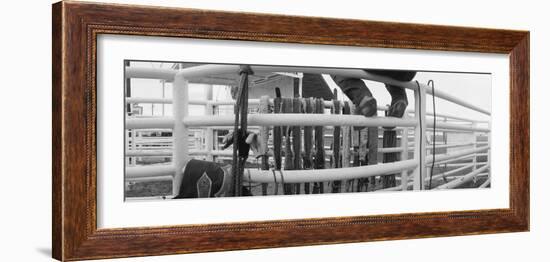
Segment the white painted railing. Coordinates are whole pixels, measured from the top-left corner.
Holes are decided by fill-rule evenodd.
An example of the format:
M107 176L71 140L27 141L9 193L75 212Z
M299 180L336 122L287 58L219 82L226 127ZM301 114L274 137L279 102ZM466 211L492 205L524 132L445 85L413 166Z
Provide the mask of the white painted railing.
M392 148L381 148L378 152L401 152L403 160L397 162L366 166L334 169L292 170L277 172L262 170L247 170L244 175L245 182L266 183L281 182L283 178L286 183L301 183L353 179L401 172L401 186L384 190L406 190L411 185L415 190L424 189L428 180L426 167L434 161L433 155L427 155L427 150L433 150L427 147L426 131L432 132L435 127L435 132L459 132L472 133L475 139L477 133L488 134L491 128L477 127L478 123L489 123L486 121L474 120L456 116L426 113L426 95L430 94L434 96L489 116L489 111L441 91L437 90L432 91L427 85L414 82L402 82L357 69L342 69L260 66L251 66L252 71L260 73L285 72L298 72L336 75L366 79L396 85L413 90L415 99L414 110L408 110L406 116L402 118L378 117L366 118L362 116L350 115L302 114L260 114L248 116L248 125L253 126L295 125L306 126L324 125L335 126L366 126L370 127L397 126L402 132L402 142L400 147ZM173 177L173 192L178 192L182 175L182 170L191 155L207 155L211 160L213 156L232 156L232 151L214 151L211 141L214 127L233 126L235 119L231 116L212 116L212 106L233 105L235 101L212 101L211 96L206 100L188 100L188 83L193 82L202 82L206 76L233 74L237 75L240 69L239 65L205 65L176 70L126 67L126 77L159 79L173 82L173 99L147 98L126 98L126 102L132 104L146 103L173 104L173 117L141 118L126 118L126 129L172 129L172 150L143 151L135 150L127 150L127 156L172 156L172 163L168 165L135 166L126 168L126 179L131 180L165 180L169 175ZM457 168L435 176L431 179L438 179L472 168L472 172L436 188L452 188L460 185L489 169L489 164L485 163L482 168L477 168L475 158L486 151L490 160L490 145L482 146L476 140L468 143L445 145L436 145L436 149L473 146L474 148L435 155L435 164L440 165L473 158L473 163L465 164ZM189 129L193 127L207 128L206 150L190 150L187 143ZM188 105L205 105L207 116L188 116ZM408 140L409 131L413 131L414 143L409 145ZM260 99L250 99L249 104L256 105L260 104ZM408 151L413 151L414 159L408 159ZM426 117L439 118L434 128L433 120ZM334 104L330 101L325 101L325 106L329 107ZM486 187L490 181L481 186ZM379 111L387 108L379 107Z

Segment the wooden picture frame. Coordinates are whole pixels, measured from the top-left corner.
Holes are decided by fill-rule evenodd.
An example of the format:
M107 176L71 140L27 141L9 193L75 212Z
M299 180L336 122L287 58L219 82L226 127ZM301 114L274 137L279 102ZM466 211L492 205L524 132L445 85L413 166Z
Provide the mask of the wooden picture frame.
M74 260L189 253L198 252L247 249L433 237L528 231L529 225L529 32L491 29L383 22L211 11L175 8L88 3L67 1L53 4L52 88L52 125L53 171L52 192L53 209L52 232L53 257L60 260ZM137 228L97 229L96 142L96 43L98 34L158 36L312 44L492 53L508 54L510 61L510 208L469 211L420 213L288 220L257 222L189 225Z

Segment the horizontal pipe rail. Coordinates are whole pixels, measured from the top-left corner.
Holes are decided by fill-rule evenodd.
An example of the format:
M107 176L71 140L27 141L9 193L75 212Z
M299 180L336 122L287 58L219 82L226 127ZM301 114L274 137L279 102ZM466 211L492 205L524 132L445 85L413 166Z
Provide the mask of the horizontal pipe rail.
M156 128L163 129L170 129L174 127L174 119L171 117L160 117L156 118L145 119L133 118L128 118L126 119L125 128L128 129L152 129Z
M463 160L467 159L472 158L476 155L474 154L468 154L470 155L466 155L459 157L442 161L436 161L436 165L448 165L446 166L458 165L462 166L462 165L470 163L457 163L455 164L454 162Z
M168 176L168 175L173 176L175 171L175 169L173 165L150 165L146 166L138 166L126 167L125 173L127 178L149 177Z
M489 146L484 146L486 147L483 147L471 149L456 151L446 154L439 154L435 155L435 161L436 163L442 161L451 160L460 157L473 154L475 153L484 151L489 149ZM431 164L433 161L433 155L427 155L426 158L426 165Z
M439 98L446 100L470 109L488 115L492 114L489 111L465 101L445 92L438 90L433 90L424 84L418 84L414 81L406 82L398 81L388 77L382 76L359 69L343 69L321 68L288 67L286 66L251 66L252 71L258 73L287 72L297 72L319 74L325 74L364 79L375 81L398 86L409 89L415 90L419 87L425 89L427 93ZM238 74L240 69L240 65L203 65L199 66L190 67L179 70L165 69L159 69L132 67L126 67L126 77L131 78L146 78L161 79L169 81L173 80L176 74L181 75L191 82L197 78L208 76L223 74Z
M441 178L446 177L453 174L473 167L473 163L468 166L453 169L437 175L432 176L432 180ZM399 191L403 189L401 185L393 187L392 187L379 190L377 191ZM407 183L407 187L410 187L414 185L414 181L413 183L412 181ZM429 182L430 178L428 175L425 179L425 182Z
M486 165L472 172L454 180L448 183L439 186L435 189L450 189L455 188L471 180L477 175L489 169L489 165Z
M416 160L411 159L397 162L364 166L333 169L321 169L299 170L276 171L275 176L271 170L266 170L248 169L243 176L245 182L260 183L280 183L284 180L285 183L297 183L320 182L325 182L337 180L343 180L363 178L394 173L414 168L418 165Z
M484 183L479 186L479 188L486 188L490 183L491 182L490 179L487 179Z
M356 115L339 115L317 114L258 114L256 115L248 115L248 124L262 126L276 126L280 125L295 126L315 126L322 125L345 126L364 126L368 127L391 126L407 126L412 127L416 126L417 121L413 119L404 119L388 117L374 117L368 118ZM186 117L183 121L184 125L189 126L211 126L234 125L234 117L229 115L227 116L211 116L207 117L201 116L192 116Z
M446 123L442 122L436 122L435 128L436 126L436 131L440 130L438 129L451 130L455 130L473 132L490 132L490 128L475 127L457 124ZM434 125L433 122L427 122L427 126L429 129L433 129ZM428 130L427 130L429 132L433 130Z
M169 175L165 176L161 176L143 177L131 177L126 179L127 182L146 182L165 181L170 181L174 178L173 177L172 175Z
M471 146L475 143L456 143L454 144L438 144L434 147L437 149L446 149L450 148L463 147ZM433 146L427 146L427 150L433 150Z
M127 150L125 153L126 158L127 157L131 157L156 156L164 156L169 157L167 156L172 156L172 150Z

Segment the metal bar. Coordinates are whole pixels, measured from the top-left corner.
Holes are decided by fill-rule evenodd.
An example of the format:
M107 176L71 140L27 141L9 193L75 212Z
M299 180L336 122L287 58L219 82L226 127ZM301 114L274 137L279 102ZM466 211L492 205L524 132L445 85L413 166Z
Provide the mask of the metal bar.
M292 147L294 155L293 156L293 162L294 160L293 166L296 171L302 169L302 151L301 146L302 142L301 135L302 137L301 130L301 126L292 126ZM302 102L301 98L294 97L293 100L293 113L302 114ZM294 184L294 194L300 194L300 184ZM294 79L295 85L299 87L299 83L300 79ZM298 95L300 95L298 87Z
M345 167L350 167L351 153L352 144L351 143L351 127L349 126L343 126L342 129L342 167L347 168ZM342 112L345 116L351 114L351 109L349 103L350 102L345 101L344 104ZM351 192L353 188L353 180L349 180L345 181L345 192Z
M125 172L125 177L126 179L142 177L149 177L168 176L173 176L176 168L172 165L150 165L146 166L138 166L126 167Z
M411 127L416 126L417 121L412 119L404 119L389 117L375 117L367 118L363 116L355 115L342 115L314 114L310 115L300 114L273 114L267 115L257 114L248 116L248 122L252 125L262 126L267 125L284 125L291 126L295 125L300 126L316 125L351 126L364 126L368 127L387 126L406 126ZM200 116L190 116L183 120L183 123L187 126L216 126L231 125L234 121L231 116L214 116L210 117Z
M318 124L314 127L315 133L315 160L314 164L315 172L318 172L325 169L325 160L324 137L324 126L319 124L319 122L315 122L311 124ZM307 115L308 118L316 116L319 116L323 114L323 106L324 100L320 98L315 99L315 103L314 110L315 114ZM310 181L315 182L313 186L313 194L324 193L324 184L321 182ZM303 182L308 182L307 180Z
M268 150L269 130L269 126L264 126L260 128L259 135L261 149L262 151L258 153L261 155L261 170L269 170L269 157L267 154ZM259 109L259 113L264 114L269 114L269 96L262 96L260 99ZM262 195L267 195L268 184L263 182L262 187Z
M156 118L127 118L125 124L125 128L128 129L151 129L155 128L164 129L169 129L174 128L174 118L170 117L160 117Z
M173 177L172 175L168 175L166 176L162 176L144 177L134 177L126 178L126 181L131 182L145 182L164 181L170 181L174 178Z
M283 126L282 131L283 129L284 141L284 170L294 170L294 155L291 142L291 138L290 133L293 127L289 126ZM293 113L293 98L282 98L282 113ZM294 194L294 185L288 183L283 184L284 194L289 195Z
M333 168L340 168L341 166L340 152L341 126L334 126L333 133L333 153L332 160ZM337 98L337 93L335 88L334 93L334 97L333 101L334 105L332 109L332 114L336 115L340 115L341 109L340 101L336 100ZM341 190L341 185L342 181L337 180L332 182L332 193L339 193Z
M485 147L456 151L451 153L445 154L441 154L435 155L435 161L436 163L442 161L454 159L458 157L474 154L475 153L484 151L490 149L488 148L490 147L486 146ZM432 163L433 159L432 155L428 155L426 160L425 163L427 165Z
M425 115L426 113L426 89L422 88L415 90L415 118L418 123L415 128L414 151L414 160L420 163L424 163L426 160L426 152L425 133L427 124ZM417 166L412 175L413 175L414 182L413 189L416 190L423 190L423 183L426 173L425 166L421 164Z
M275 170L282 170L282 151L281 153L282 145L282 126L278 125L274 125L273 132L273 150L274 158ZM281 111L282 103L282 99L279 92L277 92L277 96L274 100L274 113L280 113ZM275 187L274 195L277 195L279 191L279 183L283 183L280 179L279 182L273 181L276 182Z
M454 162L466 159L473 157L474 157L474 154L469 154L471 155L466 155L461 157L453 158L455 159L450 159L442 161L436 161L436 165L441 165L445 164L447 166L455 166L467 164L470 162L466 163L452 163Z
M303 168L306 169L313 169L313 156L312 152L313 146L313 126L304 126L304 145ZM305 98L305 114L312 114L314 111L314 98ZM304 190L305 194L310 194L311 190L310 189L310 183L304 183Z
M490 180L490 176L488 176L487 180L482 184L478 187L481 188L485 188L489 185L491 181Z
M224 74L238 74L239 70L239 65L201 65L182 69L178 71L169 69L156 69L148 68L126 67L126 77L133 78L145 78L162 79L170 81L177 75L184 76L192 82L194 78ZM418 85L414 81L406 82L398 81L388 77L382 76L359 69L343 69L321 68L287 67L289 66L251 66L252 71L259 73L288 72L297 72L319 74L324 74L344 76L375 81L398 86L413 90L418 90ZM434 90L434 92L424 84L419 84L420 88L427 90L427 93L462 106L487 115L491 115L489 111L462 100L452 95L439 90Z
M187 128L182 121L172 122L173 128L173 136L174 141L173 143L174 147L172 159L175 170L173 184L173 195L178 195L180 191L181 182L183 178L183 168L189 159L188 148L188 132ZM173 106L173 113L174 119L184 119L188 114L188 81L182 76L180 75L175 78L172 90Z
M127 67L125 67L125 78L135 78L152 79L156 79L169 81L173 81L176 74L177 70L172 69L154 68Z
M400 161L407 160L408 158L408 139L407 137L408 129L405 127L402 131L401 139L400 144L401 142L401 152ZM408 180L408 174L407 170L403 170L401 173L401 190L406 191L408 188L407 182Z
M485 171L489 168L489 165L484 165L484 166L468 174L454 180L448 183L439 186L435 189L450 189L455 188L467 182L472 179L477 175Z
M473 145L475 143L467 142L469 143L464 143L446 144L438 144L434 147L437 149L449 148L464 147ZM430 148L428 148L426 149L434 151L433 150L432 146L428 147Z
M172 156L172 150L127 150L125 153L125 157L129 157L146 156Z
M481 132L491 132L490 128L475 127L471 126L457 124L443 123L436 123L436 130L440 130L442 129L447 131L448 130L456 130L463 131L476 132L474 131ZM430 122L426 124L428 128L432 128L434 127L433 122Z
M213 145L214 143L214 131L212 127L207 127L205 131L206 132L204 146L205 144L206 150L208 153L205 158L209 161L214 161L214 157L213 156L210 152L214 149ZM213 86L211 85L207 85L206 88L206 97L207 101L211 101L213 98ZM214 108L212 104L206 103L205 110L205 115L209 116L214 115Z
M384 164L370 165L365 166L334 169L297 170L293 170L277 172L277 181L284 179L285 183L326 182L336 180L342 180L364 178L400 172L403 170L412 169L418 166L418 163L414 159ZM255 183L274 183L274 177L273 172L269 171L254 169L249 169L249 175L244 176L245 181L249 181Z
M401 185L389 188L378 190L381 191L391 191L406 190L409 188L407 187L413 186L414 182L406 182L409 180L405 180L401 179ZM432 179L438 179L461 171L471 167L471 163L469 166L458 168L439 174L432 177ZM429 182L429 177L425 177L425 182ZM406 173L406 170L402 171ZM407 189L403 189L403 188L407 188Z

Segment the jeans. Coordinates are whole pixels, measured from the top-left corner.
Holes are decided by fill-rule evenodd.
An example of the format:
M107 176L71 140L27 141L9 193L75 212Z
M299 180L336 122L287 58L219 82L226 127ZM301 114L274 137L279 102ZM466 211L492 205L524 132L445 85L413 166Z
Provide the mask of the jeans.
M362 79L337 76L330 76L352 102L357 105L365 95L372 97L372 94ZM325 82L322 76L318 74L310 74L304 73L302 81L302 93L303 97L311 97L322 98L326 100L332 99L332 93L329 87ZM400 81L410 81L416 76L416 71L381 70L369 70L364 71L382 76L388 77ZM404 88L398 86L386 84L386 88L392 98L392 105L395 101L404 100L407 102L407 97Z

